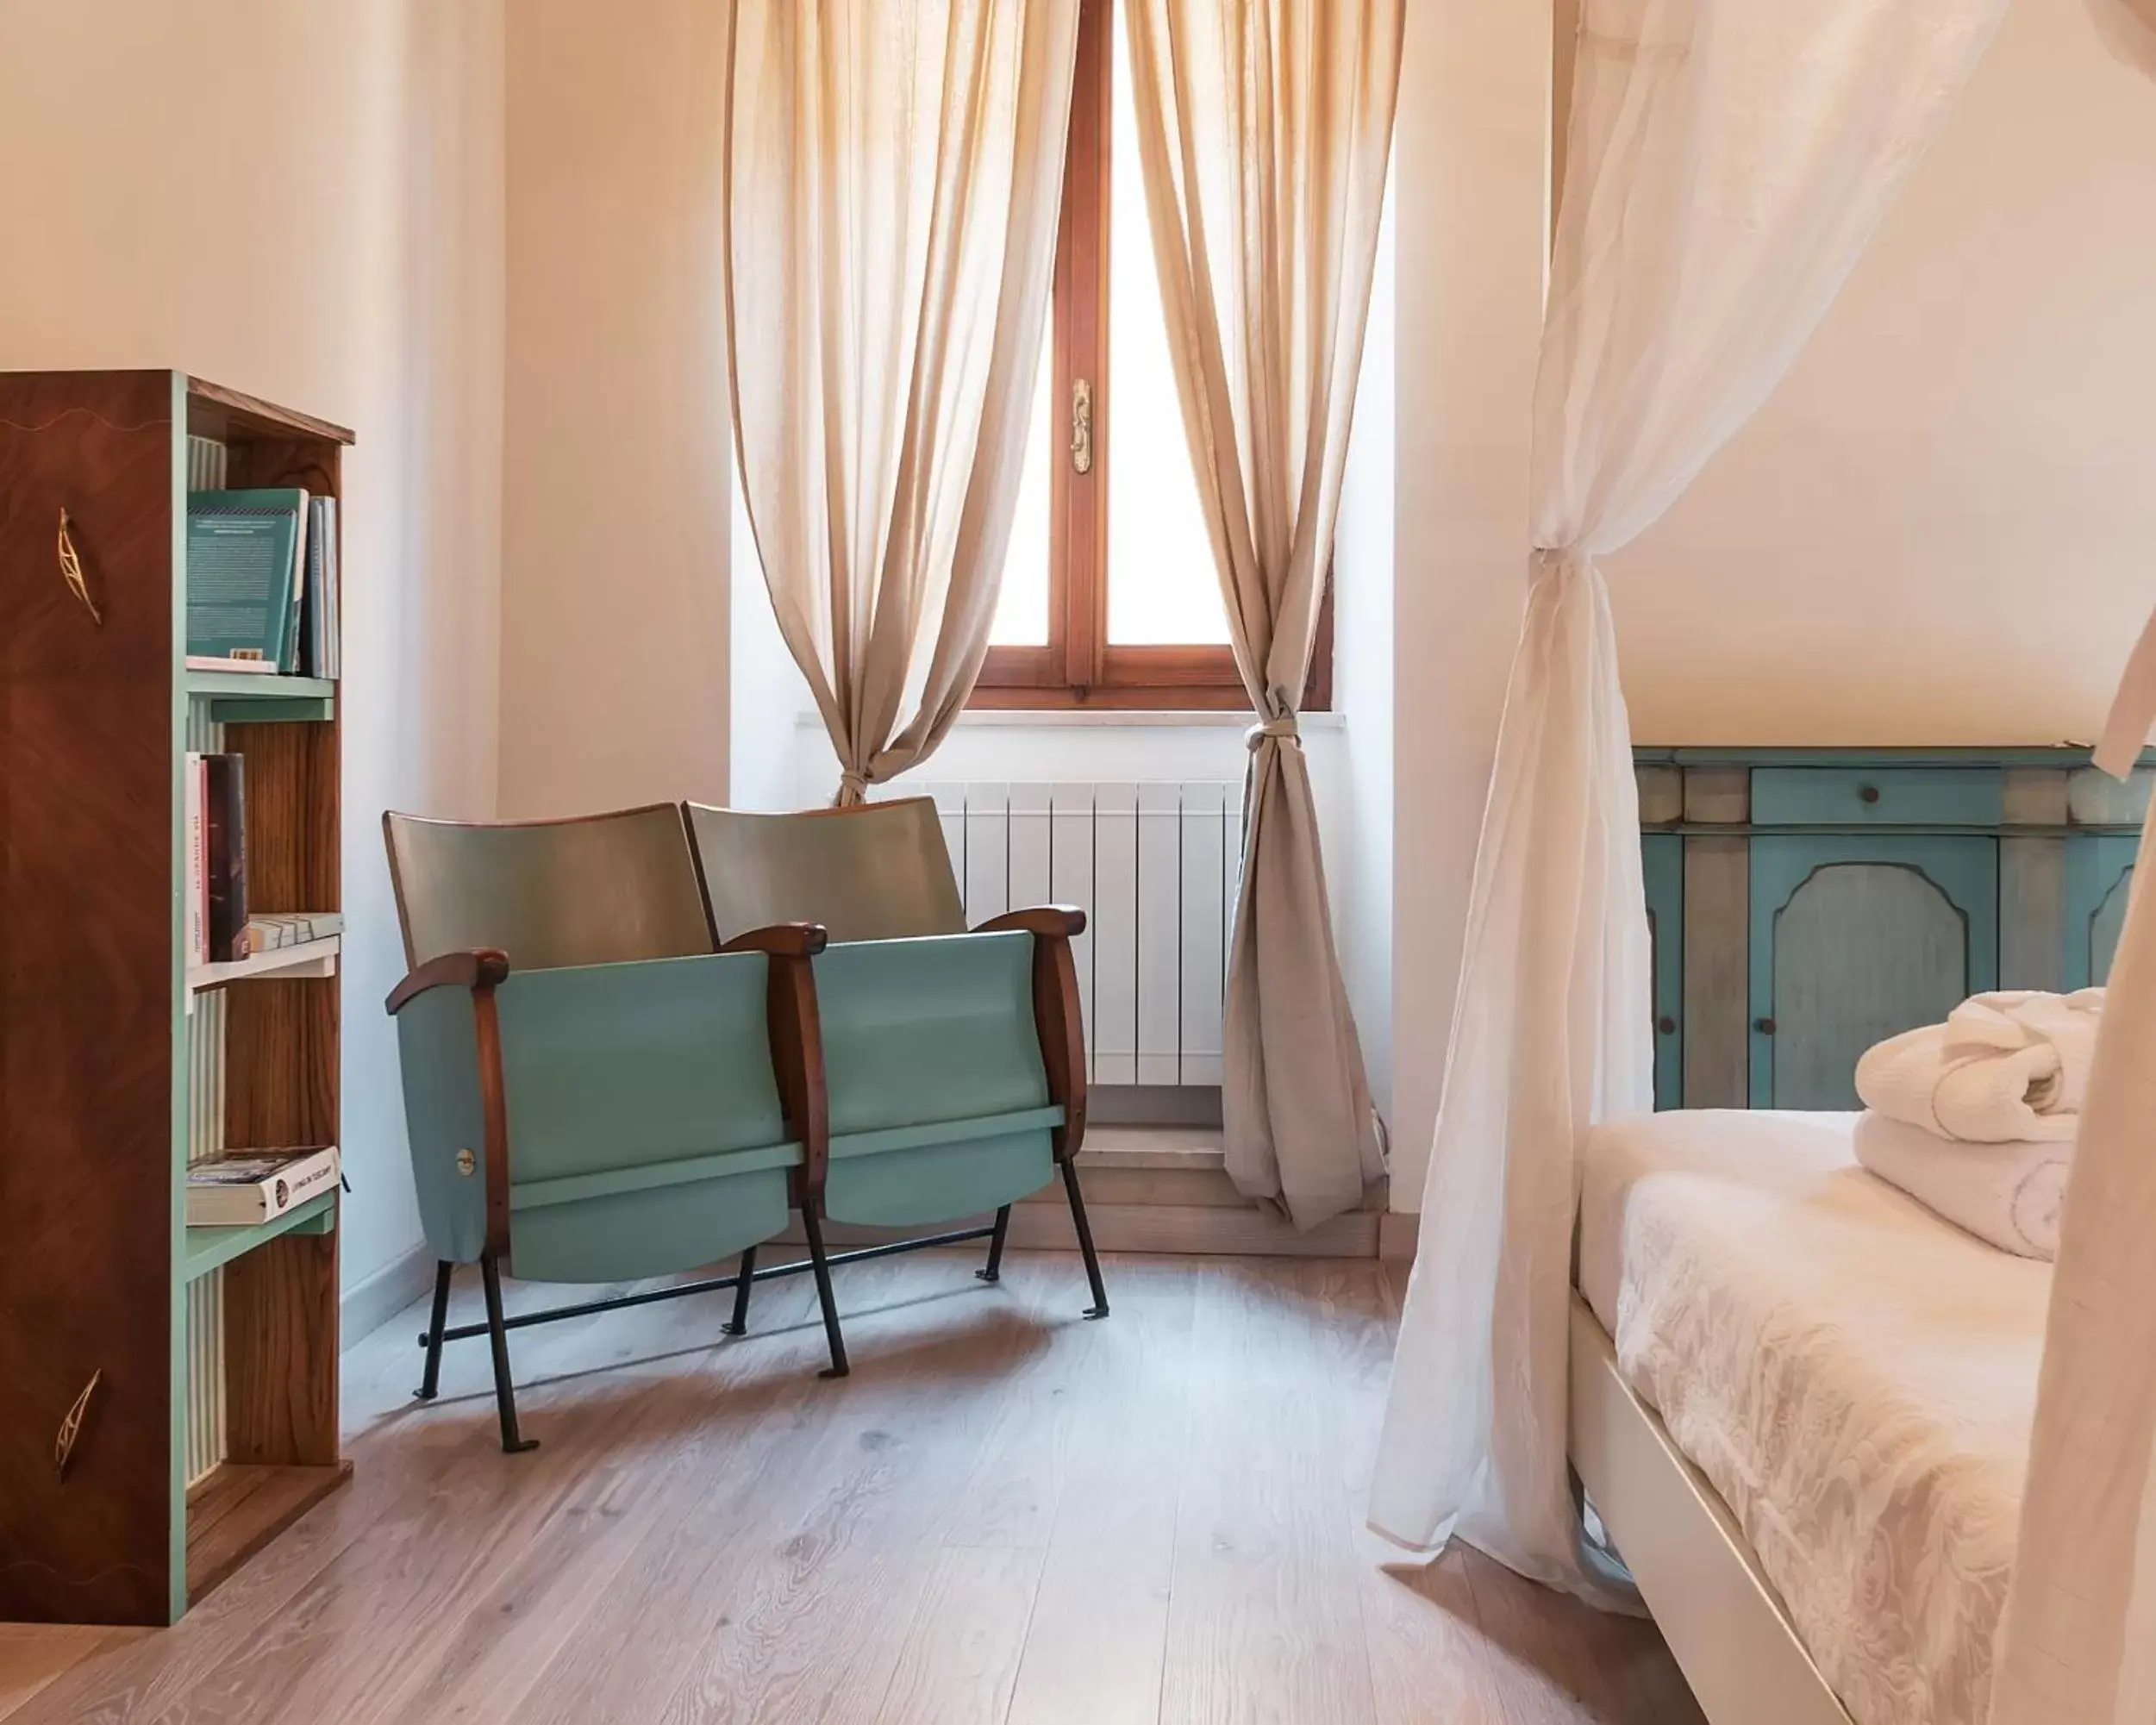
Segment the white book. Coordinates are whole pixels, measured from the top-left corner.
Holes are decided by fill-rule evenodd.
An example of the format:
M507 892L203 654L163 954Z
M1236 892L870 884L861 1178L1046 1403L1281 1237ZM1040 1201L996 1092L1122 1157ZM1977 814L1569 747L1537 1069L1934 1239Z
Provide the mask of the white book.
M341 1169L338 1148L332 1147L230 1152L190 1166L186 1172L186 1225L190 1227L253 1226L272 1219L336 1186Z
M244 658L190 654L185 656L185 669L196 671L239 672L252 674L275 675L279 673L279 664L276 659L266 658Z

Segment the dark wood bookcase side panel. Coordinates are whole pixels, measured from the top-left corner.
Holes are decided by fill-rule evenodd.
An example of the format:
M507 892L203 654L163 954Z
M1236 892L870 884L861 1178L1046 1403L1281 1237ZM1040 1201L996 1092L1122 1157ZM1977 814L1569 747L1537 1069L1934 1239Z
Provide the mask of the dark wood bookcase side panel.
M166 1615L170 1571L175 948L172 928L174 377L162 372L0 376L0 1101L5 1134L0 1175L0 1619L156 1622ZM94 1379L63 1473L55 1454L63 1424ZM84 591L71 584L59 526L63 509Z

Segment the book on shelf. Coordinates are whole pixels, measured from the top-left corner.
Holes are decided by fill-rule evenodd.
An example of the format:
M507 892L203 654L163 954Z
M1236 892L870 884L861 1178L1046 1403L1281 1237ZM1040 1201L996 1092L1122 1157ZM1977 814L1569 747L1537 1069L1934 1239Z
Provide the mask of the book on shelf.
M237 753L212 753L201 756L203 771L203 803L204 835L203 876L207 962L225 963L247 959L248 918L246 877L244 757Z
M185 1179L185 1224L189 1227L253 1226L272 1220L338 1184L341 1166L336 1146L228 1151L187 1166Z
M337 498L314 495L309 497L301 630L297 666L302 674L333 680L339 675L340 648L338 619Z
M309 494L298 487L191 491L188 495L186 553L186 655L190 669L290 671L297 666L300 615L303 591Z
M184 860L183 899L184 921L185 964L191 966L207 964L209 951L207 881L206 768L203 753L189 751L184 759Z
M341 912L259 912L250 916L247 927L247 950L250 956L289 949L341 934L342 927Z

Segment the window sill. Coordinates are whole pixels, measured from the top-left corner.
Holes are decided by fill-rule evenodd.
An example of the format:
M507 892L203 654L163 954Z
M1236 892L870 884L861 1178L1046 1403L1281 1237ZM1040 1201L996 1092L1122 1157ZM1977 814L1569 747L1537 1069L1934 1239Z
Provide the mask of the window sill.
M1098 728L1247 729L1255 721L1249 711L1083 709L968 709L957 718L956 729L1090 729ZM1304 734L1344 731L1345 716L1336 710L1303 714L1298 723ZM797 714L797 728L822 731L822 716L812 709Z

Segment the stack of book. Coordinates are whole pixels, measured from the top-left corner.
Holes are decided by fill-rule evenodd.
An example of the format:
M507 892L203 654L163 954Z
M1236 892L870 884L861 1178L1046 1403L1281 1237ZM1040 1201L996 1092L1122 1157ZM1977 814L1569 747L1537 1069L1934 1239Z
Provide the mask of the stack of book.
M267 1222L338 1184L341 1169L339 1152L335 1146L231 1151L191 1165L186 1170L185 1224L189 1227L245 1227Z
M282 913L258 913L250 916L247 924L247 952L252 955L287 949L340 934L343 922L341 912Z
M191 669L337 678L340 669L336 499L294 488L190 491L188 498L186 665Z

